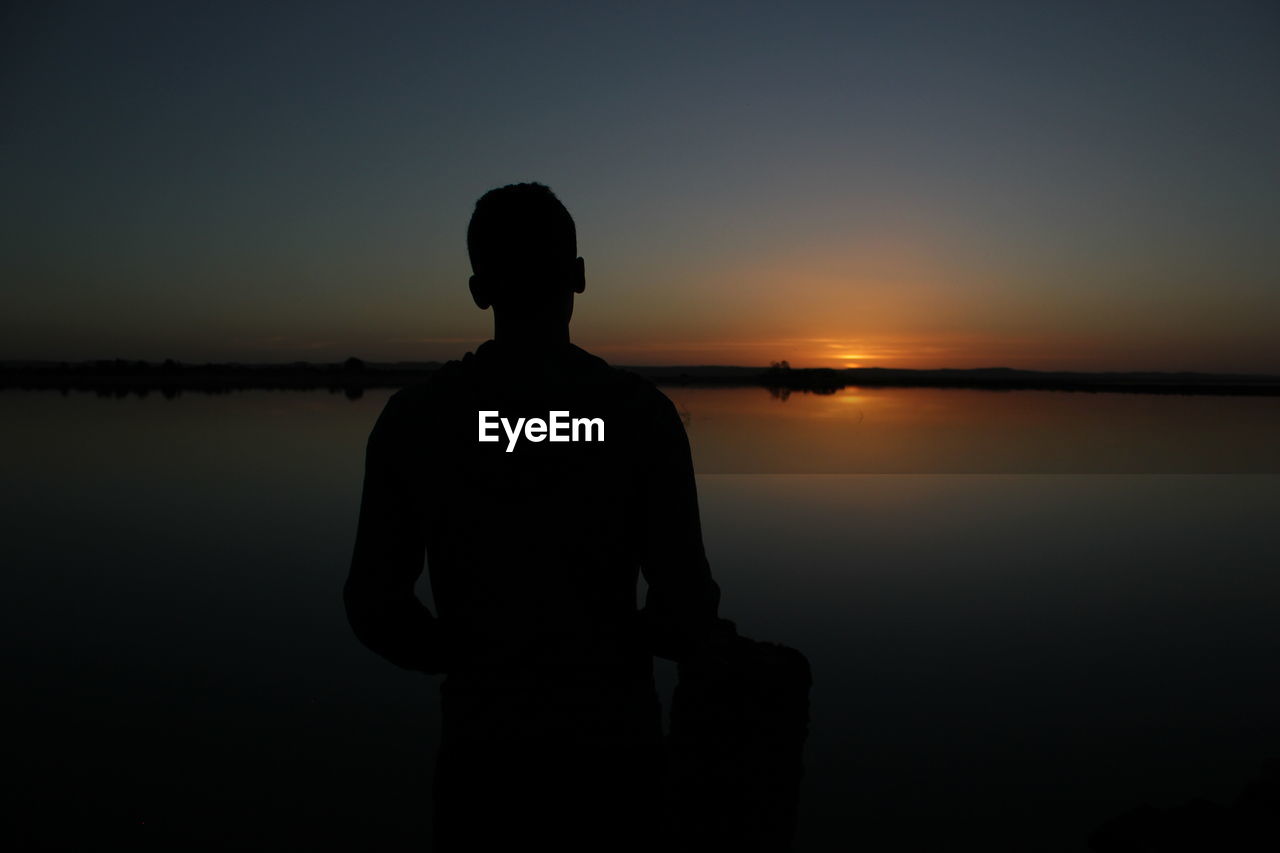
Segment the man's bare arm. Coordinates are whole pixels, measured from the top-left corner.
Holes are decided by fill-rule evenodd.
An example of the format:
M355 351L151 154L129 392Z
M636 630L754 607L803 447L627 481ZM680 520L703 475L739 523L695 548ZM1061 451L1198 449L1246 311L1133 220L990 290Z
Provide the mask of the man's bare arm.
M654 655L674 660L682 659L698 648L716 626L720 589L712 578L703 545L693 465L687 435L674 405L663 395L652 426L652 457L648 462L645 478L643 543L640 566L650 589L641 615Z
M438 622L416 596L413 588L423 569L425 552L425 517L416 495L421 494L420 487L411 490L403 474L407 467L403 395L396 393L388 402L369 437L361 506L352 563L344 589L344 600L349 621L360 642L400 667L431 673L443 672L445 656Z

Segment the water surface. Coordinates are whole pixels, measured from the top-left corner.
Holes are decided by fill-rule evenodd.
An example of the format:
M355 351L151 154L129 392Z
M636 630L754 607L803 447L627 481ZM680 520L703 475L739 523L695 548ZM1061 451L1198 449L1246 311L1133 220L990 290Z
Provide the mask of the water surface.
M813 718L797 850L841 850L861 839L880 851L955 848L1077 850L1100 819L1142 803L1173 804L1196 796L1228 801L1268 757L1280 756L1277 599L1280 544L1273 532L1280 491L1276 452L1277 400L881 388L777 400L761 389L668 389L686 418L695 455L707 552L724 593L723 611L747 634L800 647L814 665ZM255 392L114 398L34 392L0 392L7 593L2 603L17 724L9 751L20 802L48 837L203 842L345 843L371 834L392 847L425 839L436 728L435 679L398 671L359 646L347 630L340 598L358 505L363 443L387 393Z

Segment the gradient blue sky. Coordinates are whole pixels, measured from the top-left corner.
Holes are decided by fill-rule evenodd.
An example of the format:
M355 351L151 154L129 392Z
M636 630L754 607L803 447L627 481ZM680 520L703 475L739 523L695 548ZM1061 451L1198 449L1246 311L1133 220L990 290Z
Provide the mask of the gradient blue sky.
M3 358L242 360L454 358L488 336L489 319L468 300L465 225L475 198L491 187L524 179L549 183L575 216L589 280L573 321L576 341L616 363L792 364L1117 369L1280 370L1280 6L1274 3L265 3L19 3L4 14L0 64L3 102Z

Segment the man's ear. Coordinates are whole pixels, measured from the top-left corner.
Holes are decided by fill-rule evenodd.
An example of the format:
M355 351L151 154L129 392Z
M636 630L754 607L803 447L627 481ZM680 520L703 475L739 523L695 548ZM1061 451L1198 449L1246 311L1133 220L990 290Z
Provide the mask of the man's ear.
M584 259L578 256L575 261L572 273L572 288L574 292L580 294L584 292L585 288L585 272Z
M469 280L469 287L474 303L482 310L487 310L491 305L491 300L483 281L476 275L472 275Z

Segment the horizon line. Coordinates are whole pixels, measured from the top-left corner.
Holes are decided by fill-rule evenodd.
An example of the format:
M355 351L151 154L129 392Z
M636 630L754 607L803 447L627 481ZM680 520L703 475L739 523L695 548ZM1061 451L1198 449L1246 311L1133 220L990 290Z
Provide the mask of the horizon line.
M1280 373L1251 371L1219 371L1176 369L1102 369L1098 370L1021 368L1004 365L992 365L980 367L895 367L876 365L837 367L792 365L784 361L767 365L721 364L684 364L668 365L607 363L619 369L661 372L726 370L737 371L755 371L765 373L815 371L838 373L869 371L889 371L897 373L930 373L934 372L975 373L998 371L1035 374L1105 375L1191 375L1211 377L1254 377L1262 379L1280 379ZM286 361L185 361L168 358L159 361L116 357L73 360L59 359L0 359L0 369L80 367L154 367L163 369L167 364L179 369L221 367L283 369L305 367L340 368L355 360L363 367L375 368L405 366L422 367L444 364L454 359L409 360L402 359L386 361L370 360L352 356L335 361L312 361L301 359Z

